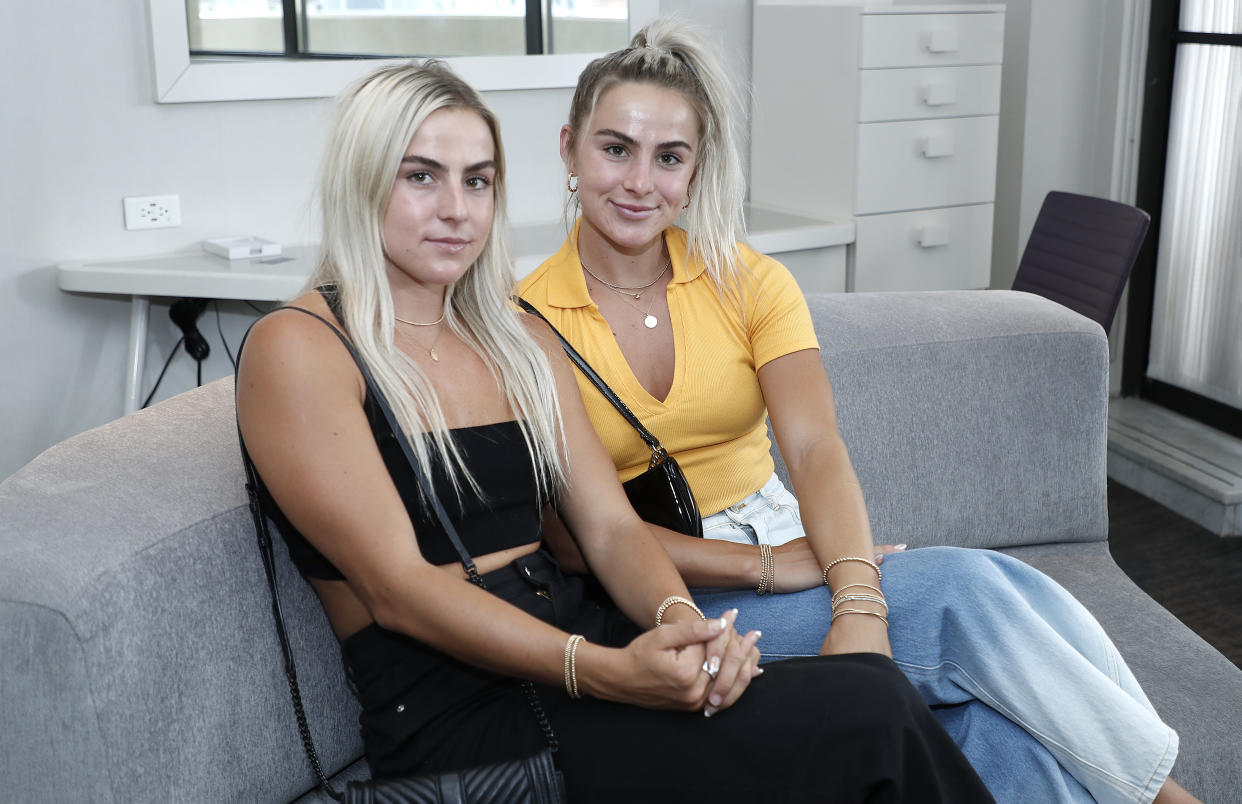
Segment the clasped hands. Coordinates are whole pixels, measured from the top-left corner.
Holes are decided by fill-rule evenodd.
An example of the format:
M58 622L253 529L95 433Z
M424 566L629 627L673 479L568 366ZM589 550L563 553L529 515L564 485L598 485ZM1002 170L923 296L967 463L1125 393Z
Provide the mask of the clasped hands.
M625 649L635 664L630 680L634 686L628 691L629 702L646 708L692 710L701 709L708 718L740 699L752 680L763 672L758 666L759 654L756 644L761 635L760 631L750 631L742 637L734 628L738 610L733 609L716 618L700 621L697 616L666 623L635 638Z

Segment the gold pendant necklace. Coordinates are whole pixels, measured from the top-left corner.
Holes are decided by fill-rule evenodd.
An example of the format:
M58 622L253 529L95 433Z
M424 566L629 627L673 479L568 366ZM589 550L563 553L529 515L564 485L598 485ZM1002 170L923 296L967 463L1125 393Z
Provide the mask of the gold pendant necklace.
M621 300L644 315L643 324L648 329L655 329L659 323L657 317L650 312L650 304L646 310L631 302L627 297L632 296L636 301L641 299L642 293L632 291L644 291L657 283L667 272L671 265L671 256L666 261L664 267L654 279L644 285L638 286L623 286L611 284L594 274L585 264L580 262L585 272L591 277L618 295Z
M659 320L647 309L640 308L626 297L629 294L621 294L621 300L644 315L643 323L646 328L653 329L658 326Z
M435 347L442 331L438 326L431 343L429 347L424 347L413 339L412 335L407 334L406 337L408 338L421 348L425 349L434 362L439 362L440 359ZM445 317L443 312L441 317L433 322L415 322L399 318L394 315L394 319L400 323L418 327L436 326L443 322Z

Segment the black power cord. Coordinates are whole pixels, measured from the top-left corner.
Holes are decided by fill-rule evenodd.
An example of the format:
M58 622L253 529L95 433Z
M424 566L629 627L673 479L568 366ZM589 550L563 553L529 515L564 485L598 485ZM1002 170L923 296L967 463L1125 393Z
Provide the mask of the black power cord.
M212 305L214 310L217 329L220 338L235 374L237 370L237 361L231 350L223 332L219 307L219 300L213 300Z
M200 363L207 358L210 352L209 344L198 330L196 323L208 304L208 300L199 298L191 299L179 299L171 305L169 313L171 320L183 332L185 350L194 359Z
M151 392L140 407L144 409L149 405L164 377L173 359L176 355L178 349L184 341L184 336L175 344L158 377Z
M197 363L197 385L202 386L202 365L210 353L210 346L197 327L197 322L207 307L209 300L198 298L184 298L170 305L169 317L182 332L182 336L173 347L150 393L141 407L146 408L150 404L179 348L184 344L185 350ZM223 330L218 299L210 301L214 312L216 327L222 344L235 373L237 369L237 358L230 348ZM255 311L263 314L269 312L249 301L244 302Z
M152 390L142 405L144 409L150 404L179 348L184 345L186 351L197 363L197 384L202 386L202 364L210 353L210 347L207 341L199 331L196 323L208 304L208 300L199 298L185 298L172 303L169 312L170 319L182 331L182 336L174 346L157 379ZM217 324L219 325L217 307ZM225 349L229 351L226 342Z

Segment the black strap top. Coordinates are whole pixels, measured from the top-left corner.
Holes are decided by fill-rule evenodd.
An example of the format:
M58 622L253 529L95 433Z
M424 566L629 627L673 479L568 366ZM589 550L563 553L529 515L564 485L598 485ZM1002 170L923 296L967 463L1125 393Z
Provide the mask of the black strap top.
M540 541L540 500L530 454L517 421L509 421L454 429L449 432L482 493L476 493L463 483L459 499L442 464L434 459L430 480L469 554L477 556ZM369 388L363 406L377 446L413 524L419 549L426 560L434 564L449 564L460 559L445 533L421 497L415 475ZM259 490L264 506L287 545L293 563L305 577L329 580L344 580L344 575L289 522L259 477ZM335 294L321 290L335 311ZM342 336L357 362L358 357Z

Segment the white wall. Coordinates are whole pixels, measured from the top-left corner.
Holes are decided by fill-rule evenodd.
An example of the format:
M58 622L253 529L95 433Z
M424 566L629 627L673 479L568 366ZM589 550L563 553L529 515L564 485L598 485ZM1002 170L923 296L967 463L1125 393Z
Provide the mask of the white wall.
M0 202L9 214L0 220L0 353L5 355L4 393L0 395L0 478L8 474L52 443L120 415L129 308L126 298L66 294L55 287L55 265L63 261L149 254L189 248L204 238L250 232L291 244L313 239L316 226L310 196L328 102L315 100L160 105L153 103L143 0L122 0L111 4L61 3L0 3L0 91L7 104L0 122ZM1043 196L1051 188L1108 195L1121 7L1132 0L1014 0L1008 4L993 286L1007 287ZM563 173L556 152L556 132L567 111L569 90L490 93L487 99L501 117L511 168L511 214L521 222L559 217ZM724 45L733 73L749 77L753 0L661 0L661 13L677 13L705 27ZM180 228L139 232L124 231L120 198L153 193L180 193L184 223ZM150 388L178 333L167 320L167 304L153 304L144 390ZM158 398L194 386L193 361L183 354L175 360ZM213 348L207 379L230 373L210 312L199 323ZM223 304L225 332L234 348L252 313L239 303Z
M1022 253L1045 195L1053 189L1109 198L1121 181L1113 175L1123 58L1123 23L1128 6L1146 10L1146 5L1129 0L1010 0L1007 4L1005 67L1003 75L1000 143L991 287L1010 288ZM1111 331L1110 390L1115 394L1120 390L1121 349L1126 315L1122 304Z
M286 243L313 241L317 219L310 200L328 101L312 100L157 105L153 100L145 6L141 0L105 3L0 3L0 94L6 103L0 122L0 204L7 213L0 221L0 354L4 355L4 389L0 399L0 477L5 477L50 444L120 415L130 307L127 298L64 293L56 287L55 266L60 262L158 253L191 248L204 238L251 232ZM559 217L563 180L556 135L568 109L570 90L492 93L486 100L499 114L509 157L513 217L521 221ZM122 196L177 192L181 197L183 224L180 228L133 232L123 229ZM149 390L179 333L169 322L165 303L153 304L144 393ZM164 379L158 399L194 386L194 361L181 353ZM206 379L230 374L211 311L198 323L212 346ZM225 330L233 349L253 314L241 303L222 304Z
M1006 5L1015 18L1025 15L1028 29L1020 184L1015 188L1011 179L1005 189L1012 195L1016 188L1020 203L1015 220L1012 208L1006 209L1006 239L995 242L993 269L993 287L1010 287L1019 259L1045 194L1053 189L1107 197L1111 191L1122 13L1126 0L1014 0ZM1015 72L1021 71L1020 54L1006 54L1006 72L1012 62Z

